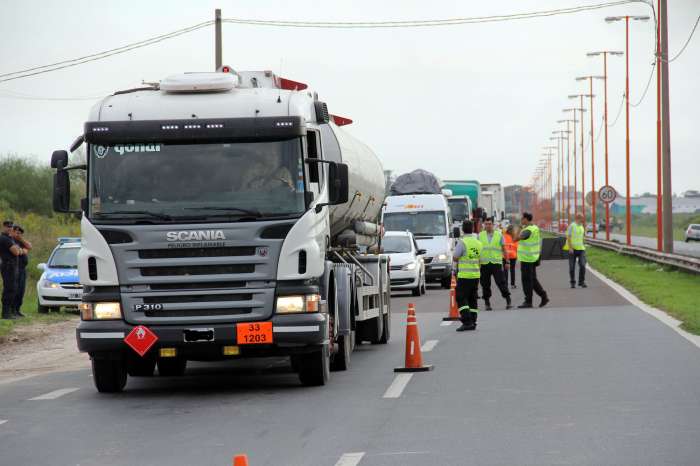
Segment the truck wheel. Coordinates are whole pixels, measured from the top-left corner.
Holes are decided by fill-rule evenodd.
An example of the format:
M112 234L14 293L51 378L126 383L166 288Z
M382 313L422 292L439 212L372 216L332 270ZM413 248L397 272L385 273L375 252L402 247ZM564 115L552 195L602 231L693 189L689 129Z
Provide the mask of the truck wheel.
M348 369L350 365L351 353L352 353L354 336L352 333L340 336L338 343L338 352L332 356L330 371L344 371Z
M127 357L127 372L129 376L142 377L149 377L153 375L155 369L156 361L154 358L142 357L134 354Z
M158 370L158 374L165 377L178 376L182 376L185 372L187 360L179 357L173 358L159 358L157 362Z
M127 377L126 365L124 360L96 359L92 359L92 365L93 381L98 392L105 393L112 393L121 392L126 385Z
M390 312L387 312L387 314L384 314L382 318L383 320L383 331L382 336L379 341L380 344L387 344L390 339L390 331L391 319Z
M323 345L320 349L311 353L300 355L301 359L300 363L299 378L302 384L306 386L322 386L326 384L330 377L330 351L328 345Z
M41 314L48 314L50 310L50 307L46 306L42 306L38 300L37 301L37 312Z

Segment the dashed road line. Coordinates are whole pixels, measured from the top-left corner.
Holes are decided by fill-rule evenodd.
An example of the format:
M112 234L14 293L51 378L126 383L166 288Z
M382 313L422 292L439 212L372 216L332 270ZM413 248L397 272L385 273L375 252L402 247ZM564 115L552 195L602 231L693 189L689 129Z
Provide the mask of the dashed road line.
M411 379L413 375L412 373L398 373L392 383L387 389L382 398L399 398L408 383Z
M423 352L429 352L433 350L437 344L439 340L428 340L422 345L421 350Z
M335 464L335 466L357 466L365 455L365 452L356 452L352 453L347 453L343 454Z
M0 419L0 425L4 424L8 422L8 420L6 420Z
M80 388L64 388L40 395L36 397L31 398L28 400L51 400L56 399L67 394L77 391Z
M450 326L452 325L454 321L442 321L440 325L441 326Z

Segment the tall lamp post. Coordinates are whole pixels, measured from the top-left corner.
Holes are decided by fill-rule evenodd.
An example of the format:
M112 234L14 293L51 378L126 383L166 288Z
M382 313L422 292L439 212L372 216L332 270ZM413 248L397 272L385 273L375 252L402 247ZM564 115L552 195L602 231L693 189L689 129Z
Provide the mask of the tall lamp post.
M562 111L567 112L572 112L574 124L573 125L573 156L574 178L574 213L577 214L578 212L577 195L578 190L577 181L577 151L576 126L576 122L580 122L581 127L583 127L583 113L586 110L581 107L566 108ZM580 117L577 121L576 117L576 112L579 111ZM583 182L582 185L583 188Z
M596 204L597 200L596 196L595 177L595 144L594 131L593 100L594 96L593 91L593 79L605 79L601 76L596 76L588 75L590 76L577 77L576 81L583 81L588 80L590 87L590 102L589 106L590 110L590 122L591 126L590 128L591 172L591 203L592 201L591 214L592 232L594 240L597 236L596 209Z
M626 66L625 93L626 121L626 210L626 244L631 246L631 208L630 167L630 148L629 125L629 35L629 23L630 19L637 21L648 21L650 16L618 16L606 17L605 21L609 23L625 20L625 29L626 51L625 50Z
M570 136L568 135L572 133L570 129L570 123L574 124L578 121L574 118L575 119L571 119L557 120L558 123L562 123L566 122L566 139L567 143L566 164L566 180L567 185L566 190L567 220L567 224L571 224L570 199L570 188L571 184L570 173Z
M608 115L607 92L607 55L618 56L623 55L624 52L604 50L606 51L591 52L587 54L588 57L603 55L603 74L602 78L604 83L604 107L605 151L605 185L609 186L608 159ZM605 202L605 209L606 240L610 240L610 217L609 203Z
M585 164L584 141L584 126L583 113L586 111L583 102L584 97L593 97L589 94L576 94L567 96L571 99L580 98L580 105L578 109L580 112L580 146L581 168L581 186L582 190L581 195L581 207L585 222L586 217L585 196Z

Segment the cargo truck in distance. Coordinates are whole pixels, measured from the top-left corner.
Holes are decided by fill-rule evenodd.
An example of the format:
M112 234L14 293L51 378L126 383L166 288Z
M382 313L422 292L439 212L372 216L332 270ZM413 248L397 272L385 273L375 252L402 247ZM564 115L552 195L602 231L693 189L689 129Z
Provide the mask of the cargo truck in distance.
M69 170L87 169L87 194L81 202L81 248L78 259L80 282L84 286L80 321L76 333L79 350L90 354L95 385L99 392L119 392L125 387L127 376L161 376L182 376L188 361L279 356L288 356L303 385L324 385L332 370L347 369L355 342L387 343L390 336L390 298L387 256L360 253L377 244L380 230L376 223L384 198L383 167L373 151L337 127L352 121L328 114L326 105L304 84L281 78L268 71L238 72L224 66L220 72L183 74L168 77L156 85L118 92L95 105L71 151L87 143L87 166L70 166L67 151L53 152L55 211L69 212Z

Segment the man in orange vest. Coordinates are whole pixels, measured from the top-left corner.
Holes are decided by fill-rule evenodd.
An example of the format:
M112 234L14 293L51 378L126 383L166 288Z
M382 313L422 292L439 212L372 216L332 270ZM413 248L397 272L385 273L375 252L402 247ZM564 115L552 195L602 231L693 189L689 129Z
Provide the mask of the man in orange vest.
M518 242L515 234L514 227L511 223L507 228L504 234L505 250L504 261L504 274L506 283L508 282L509 270L510 272L510 282L513 289L517 288L515 281L515 267L517 260L517 248Z

